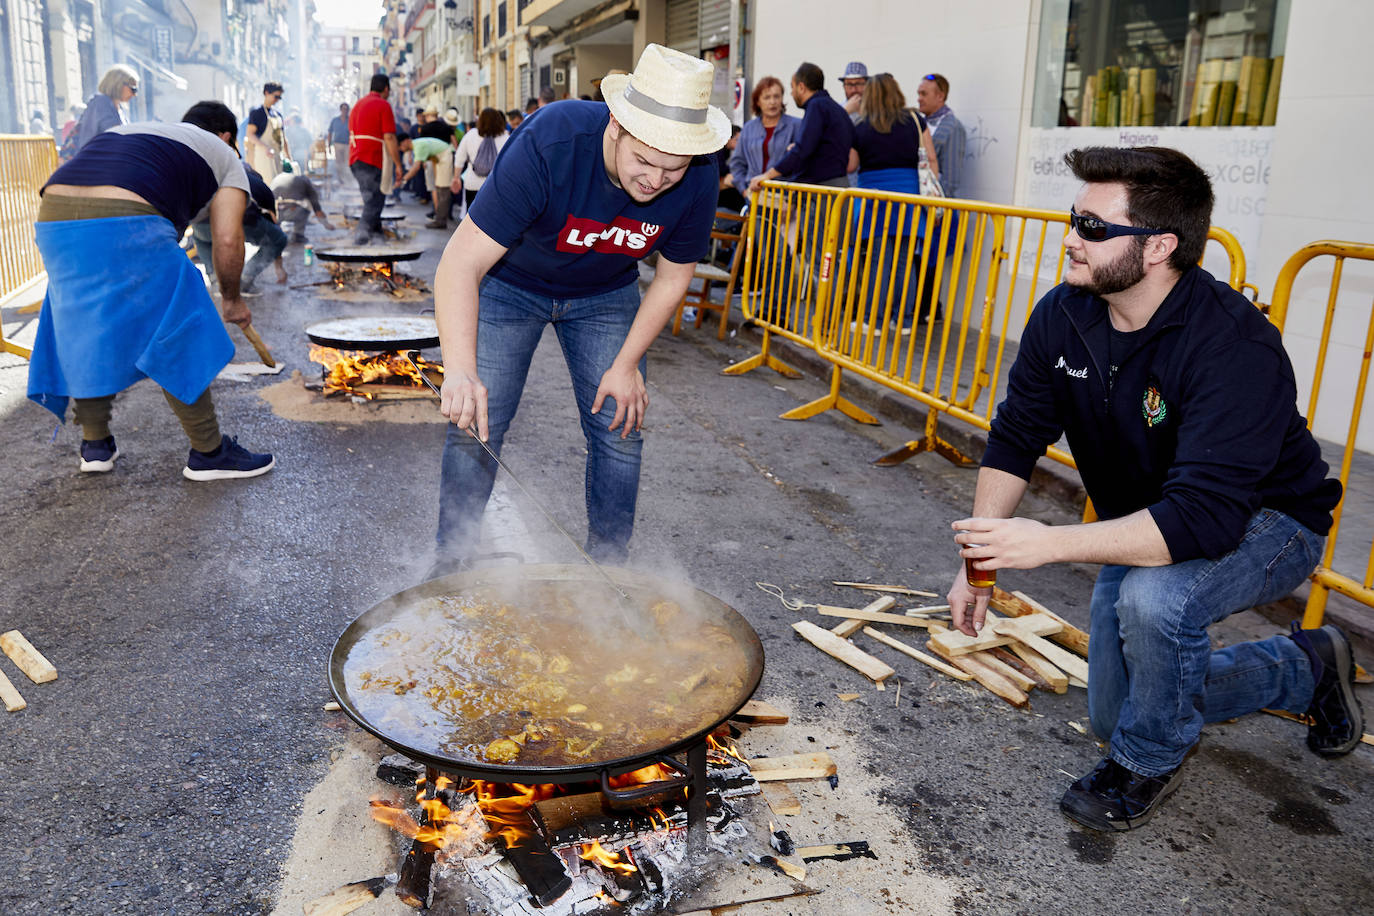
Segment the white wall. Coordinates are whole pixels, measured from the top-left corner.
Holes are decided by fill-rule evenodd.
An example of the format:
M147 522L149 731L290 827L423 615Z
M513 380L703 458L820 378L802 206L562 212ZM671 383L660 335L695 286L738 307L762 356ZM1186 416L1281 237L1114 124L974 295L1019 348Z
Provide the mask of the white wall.
M1251 251L1250 276L1267 302L1284 261L1306 243L1327 239L1374 243L1374 176L1368 151L1374 138L1374 61L1366 43L1374 31L1374 4L1358 0L1308 0L1294 4L1288 31L1269 193L1258 251ZM1374 262L1346 260L1315 427L1322 437L1344 441L1374 296ZM1298 376L1301 408L1306 410L1331 274L1331 258L1311 262L1298 277L1284 337ZM1374 398L1367 396L1357 446L1364 451L1374 450Z
M819 0L756 0L752 35L752 78L775 75L787 86L791 75L804 60L823 68L828 92L842 103L843 93L839 77L848 61L863 61L871 73L891 72L914 108L920 78L929 72L941 72L951 83L948 104L968 130L965 196L998 201L1012 200L1027 48L1030 40L1030 0L969 0L954 4L932 0L850 0L840 5ZM800 115L787 97L789 114Z

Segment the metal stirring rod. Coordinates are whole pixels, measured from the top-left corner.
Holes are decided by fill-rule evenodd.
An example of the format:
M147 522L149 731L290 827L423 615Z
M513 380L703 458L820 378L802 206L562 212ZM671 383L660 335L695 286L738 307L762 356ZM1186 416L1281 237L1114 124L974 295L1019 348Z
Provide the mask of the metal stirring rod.
M471 429L465 429L507 475L510 479L547 519L550 523L578 552L582 557L620 596L623 601L630 602L629 596L602 568L566 529L562 526L551 512L538 500L501 459L497 453ZM426 385L437 395L441 397L441 392L419 367L411 356L419 351L412 350L406 353L406 358Z

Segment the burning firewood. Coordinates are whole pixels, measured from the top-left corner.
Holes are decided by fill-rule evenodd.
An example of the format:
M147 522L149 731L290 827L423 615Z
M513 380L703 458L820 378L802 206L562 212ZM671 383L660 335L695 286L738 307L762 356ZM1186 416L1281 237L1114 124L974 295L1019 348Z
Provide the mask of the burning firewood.
M400 353L391 352L368 354L358 351L346 351L312 345L308 357L325 368L323 389L326 395L344 393L371 399L387 396L377 385L404 386L414 390L415 396L429 398L433 396L421 379L414 365ZM443 366L417 356L414 363L438 384L442 382Z

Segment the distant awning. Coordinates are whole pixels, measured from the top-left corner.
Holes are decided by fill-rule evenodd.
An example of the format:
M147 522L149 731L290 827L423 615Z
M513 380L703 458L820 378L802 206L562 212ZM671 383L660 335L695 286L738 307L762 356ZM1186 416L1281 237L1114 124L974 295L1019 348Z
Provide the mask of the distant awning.
M158 64L131 52L125 52L130 62L151 72L157 77L171 84L179 91L186 91L189 85L186 79Z

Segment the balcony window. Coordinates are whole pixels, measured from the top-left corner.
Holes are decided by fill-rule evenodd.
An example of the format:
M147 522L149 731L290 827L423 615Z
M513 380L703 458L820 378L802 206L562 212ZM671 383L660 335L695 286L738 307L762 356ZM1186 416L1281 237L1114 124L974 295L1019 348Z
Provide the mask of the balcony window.
M500 2L497 8L498 18L498 27L497 31L498 37L506 35L507 29L507 2Z

